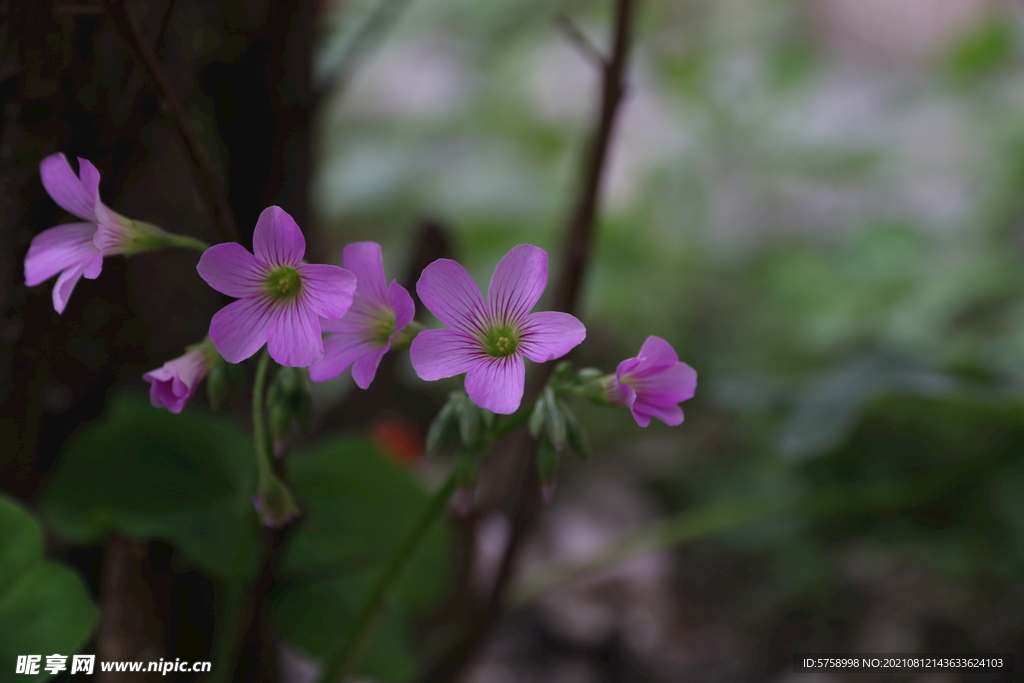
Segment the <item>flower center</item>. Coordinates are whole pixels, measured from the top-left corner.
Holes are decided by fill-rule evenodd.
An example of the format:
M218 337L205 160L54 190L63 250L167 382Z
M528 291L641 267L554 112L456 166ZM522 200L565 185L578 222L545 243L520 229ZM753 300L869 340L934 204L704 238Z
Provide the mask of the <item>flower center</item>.
M296 298L302 291L302 278L298 270L289 266L280 266L273 269L268 276L265 285L266 290L276 301L286 302Z
M510 356L517 352L520 346L519 330L509 324L493 325L488 329L483 342L484 350L489 356L499 358Z
M381 346L387 344L390 340L391 335L395 332L396 321L394 311L388 309L386 310L381 310L379 316L369 329L368 337L370 341Z

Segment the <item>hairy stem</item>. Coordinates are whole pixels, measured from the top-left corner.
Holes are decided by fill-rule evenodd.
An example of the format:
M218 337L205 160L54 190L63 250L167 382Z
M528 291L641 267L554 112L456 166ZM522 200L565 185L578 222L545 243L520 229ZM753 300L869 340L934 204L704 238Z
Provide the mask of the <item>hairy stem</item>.
M383 619L384 604L401 575L403 570L415 554L434 523L444 510L456 487L456 478L453 472L441 488L433 495L413 528L396 551L386 569L380 576L358 614L346 638L329 658L321 679L322 683L343 683L353 674L366 650L371 643Z

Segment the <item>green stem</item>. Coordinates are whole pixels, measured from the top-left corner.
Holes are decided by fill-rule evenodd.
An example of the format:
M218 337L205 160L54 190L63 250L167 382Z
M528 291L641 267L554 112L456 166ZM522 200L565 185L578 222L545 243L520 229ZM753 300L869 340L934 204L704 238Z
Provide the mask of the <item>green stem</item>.
M456 478L453 472L442 487L432 496L418 521L396 551L384 572L379 578L357 616L345 640L330 656L321 679L321 683L343 683L353 674L382 621L384 603L406 566L420 546L427 533L444 510L456 487Z
M265 347L258 364L254 382L252 415L257 466L260 486L274 476L270 456L270 445L268 441L264 413L264 397L267 371L269 366L270 359L268 351Z
M169 233L165 239L166 246L171 247L180 247L192 249L201 252L205 252L211 246L203 241L198 239L186 236Z
M222 590L221 605L218 613L216 638L211 656L214 667L206 683L227 683L233 679L237 652L243 634L242 621L246 593L238 579L229 579Z

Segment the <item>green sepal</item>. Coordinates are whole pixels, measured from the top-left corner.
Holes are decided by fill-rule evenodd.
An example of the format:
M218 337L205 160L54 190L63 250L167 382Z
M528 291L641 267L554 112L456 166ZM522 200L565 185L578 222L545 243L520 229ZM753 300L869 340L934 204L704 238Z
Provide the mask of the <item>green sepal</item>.
M562 405L562 413L566 423L568 438L568 443L577 456L585 460L589 460L592 456L592 451L588 435L579 423L575 416L567 407Z
M542 485L548 485L552 484L556 481L560 462L560 454L552 443L547 438L543 438L539 441L537 451L536 462L539 479Z

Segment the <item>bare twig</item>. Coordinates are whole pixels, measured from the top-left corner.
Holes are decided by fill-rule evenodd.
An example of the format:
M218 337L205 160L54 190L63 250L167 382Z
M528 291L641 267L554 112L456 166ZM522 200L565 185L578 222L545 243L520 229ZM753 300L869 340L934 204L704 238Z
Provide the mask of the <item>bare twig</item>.
M612 53L608 60L601 59L602 83L600 103L591 138L584 154L579 188L567 224L561 272L553 296L551 309L573 313L579 306L579 294L593 245L599 197L612 135L625 91L625 77L630 47L635 0L615 0L615 22L612 31ZM520 441L512 451L515 458L510 490L512 530L491 595L466 636L421 679L422 683L441 683L457 680L502 614L505 594L519 549L532 521L531 505L538 501L535 469L532 464L535 453L533 442L521 431L510 437ZM551 364L546 364L531 382L533 397L546 381L551 371Z
M588 61L600 69L606 68L607 62L605 57L578 25L564 15L558 15L555 20L555 25Z
M152 48L146 41L133 17L125 5L124 0L102 0L107 13L119 33L141 63L148 78L165 104L184 147L196 180L196 186L223 233L229 240L239 240L235 218L223 187L199 139L191 125L181 103L163 72Z

